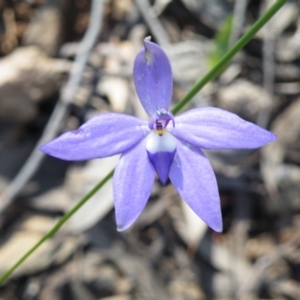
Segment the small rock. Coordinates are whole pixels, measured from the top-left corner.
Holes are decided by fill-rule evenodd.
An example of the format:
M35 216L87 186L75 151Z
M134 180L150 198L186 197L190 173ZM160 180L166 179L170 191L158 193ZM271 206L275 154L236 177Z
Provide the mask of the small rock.
M62 73L69 72L71 64L67 61L56 59L52 59L47 57L44 52L35 47L19 48L9 55L0 60L0 118L7 120L11 120L21 122L25 122L33 118L36 113L36 103L45 99L55 94L61 85Z

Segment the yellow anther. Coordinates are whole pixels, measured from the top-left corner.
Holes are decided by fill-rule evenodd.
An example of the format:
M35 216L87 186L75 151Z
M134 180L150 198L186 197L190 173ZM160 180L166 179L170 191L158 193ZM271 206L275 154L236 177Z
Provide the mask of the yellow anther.
M161 136L162 135L167 131L167 129L163 129L161 130L154 130L155 132Z

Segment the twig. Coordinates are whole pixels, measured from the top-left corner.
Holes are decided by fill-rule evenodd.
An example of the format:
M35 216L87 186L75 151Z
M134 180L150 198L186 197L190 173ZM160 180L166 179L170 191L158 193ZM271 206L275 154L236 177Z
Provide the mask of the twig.
M14 11L10 8L6 8L3 13L3 20L5 24L6 32L4 37L4 41L5 41L4 45L6 45L4 51L7 52L8 52L18 44L17 37L17 28Z
M101 29L103 10L103 6L104 0L93 0L91 7L91 14L89 26L79 47L70 75L69 79L54 110L52 115L48 122L42 135L29 157L19 172L10 184L5 190L1 198L0 205L0 214L9 205L22 190L23 188L35 173L43 159L44 154L39 151L39 147L44 143L54 138L56 135L69 109L69 105L73 100L81 81L83 72L90 52L96 41Z
M135 3L142 15L150 29L151 33L155 38L158 43L159 44L164 48L170 47L170 43L168 35L160 22L155 15L152 8L149 3L148 0L135 0Z
M246 10L247 4L247 0L237 0L235 1L234 10L234 16L232 30L230 35L229 44L231 46L237 41L242 31L242 30L244 23Z
M266 25L265 29L265 33L263 45L263 82L264 88L269 94L271 99L273 99L274 93L274 88L275 66L275 35L274 28L276 17L272 20ZM271 103L267 103L263 109L261 109L258 115L257 124L262 127L266 127L269 121L271 110ZM270 1L266 1L269 7L271 5Z

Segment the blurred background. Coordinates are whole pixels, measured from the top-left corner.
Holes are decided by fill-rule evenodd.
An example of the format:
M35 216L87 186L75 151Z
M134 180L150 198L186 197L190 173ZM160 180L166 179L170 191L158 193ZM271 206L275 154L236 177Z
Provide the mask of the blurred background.
M91 300L95 299L118 300L285 299L300 299L300 28L300 1L294 0L287 3L280 11L231 62L226 70L194 97L189 107L214 106L231 111L248 120L272 131L279 136L275 142L259 150L206 152L216 173L222 206L224 230L221 234L212 231L184 205L171 183L163 187L156 181L146 209L131 229L121 233L116 231L111 182L107 184L52 238L44 243L11 277L0 289L0 300ZM41 140L49 140L65 131L75 129L95 114L106 111L125 113L147 118L136 95L132 79L132 67L135 56L142 46L142 39L148 35L166 51L170 59L174 77L173 105L181 99L195 82L203 76L265 11L275 1L261 0L63 0L0 0L0 274L6 271L97 183L116 165L118 157L75 163L66 162L40 154L35 147ZM80 45L87 29L91 35ZM74 64L78 67L72 74L70 81L70 73ZM88 28L92 16L94 24Z

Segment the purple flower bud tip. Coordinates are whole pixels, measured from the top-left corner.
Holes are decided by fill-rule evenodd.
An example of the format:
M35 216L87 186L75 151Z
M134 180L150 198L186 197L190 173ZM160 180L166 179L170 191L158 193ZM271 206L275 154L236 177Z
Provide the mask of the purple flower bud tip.
M169 178L182 197L195 213L213 229L218 232L222 231L222 221L219 196L215 175L209 162L204 153L200 149L248 149L260 147L276 139L276 135L240 118L236 115L218 108L208 107L192 109L174 118L172 114L168 109L172 95L173 83L170 63L164 51L157 45L146 39L144 39L144 48L138 53L134 63L134 80L137 93L142 104L151 119L147 122L134 117L122 114L112 113L99 114L81 126L78 130L66 133L41 147L40 150L52 156L67 160L83 160L106 157L121 153L122 155L116 167L113 180L113 187L117 226L120 231L127 229L138 217L149 199L156 173L164 186Z

